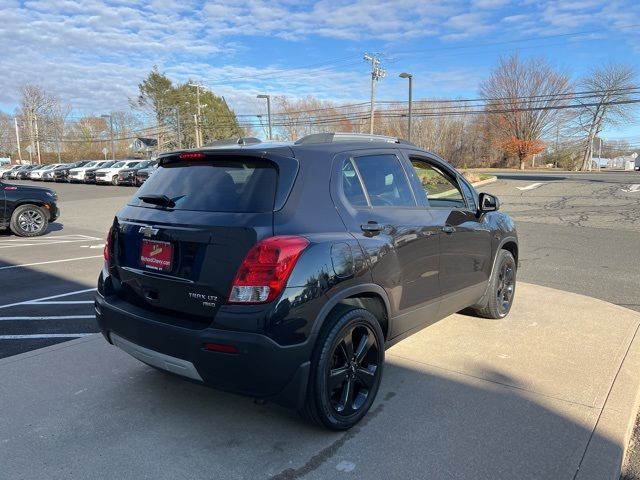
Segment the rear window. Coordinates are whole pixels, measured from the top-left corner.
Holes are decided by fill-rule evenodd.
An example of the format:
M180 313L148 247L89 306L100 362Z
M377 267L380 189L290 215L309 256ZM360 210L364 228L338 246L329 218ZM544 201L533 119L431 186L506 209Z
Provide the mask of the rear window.
M217 161L204 161L169 163L158 168L143 185L132 200L134 205L156 208L154 206L142 201L138 197L145 195L165 195L174 201L176 210L208 211L213 212L249 212L256 213L273 211L277 184L277 169L273 164L263 161Z

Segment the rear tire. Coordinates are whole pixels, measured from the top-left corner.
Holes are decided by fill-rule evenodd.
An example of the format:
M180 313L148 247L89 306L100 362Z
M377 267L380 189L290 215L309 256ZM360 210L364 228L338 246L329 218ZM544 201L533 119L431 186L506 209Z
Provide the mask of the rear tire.
M513 255L507 250L501 249L498 253L492 273L489 282L488 290L483 300L480 304L473 307L473 309L478 316L491 319L501 319L507 316L511 308L515 294L517 266Z
M346 306L341 308L329 319L318 339L311 363L309 383L305 403L300 413L304 417L331 430L346 430L357 424L367 413L376 397L382 377L384 361L384 338L379 322L373 314L365 309Z
M16 235L24 237L33 237L41 235L47 231L49 213L37 205L28 204L17 207L12 214L10 222L10 230Z

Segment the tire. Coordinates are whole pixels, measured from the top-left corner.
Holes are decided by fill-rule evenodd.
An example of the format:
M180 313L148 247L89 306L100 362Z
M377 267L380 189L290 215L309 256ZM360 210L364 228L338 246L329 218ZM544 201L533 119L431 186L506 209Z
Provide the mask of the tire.
M511 308L515 294L517 268L515 260L512 254L508 250L501 249L497 255L494 268L490 277L488 290L482 302L472 308L478 316L491 319L501 319L507 316Z
M33 237L41 235L47 231L49 213L42 208L35 205L28 204L17 207L12 214L10 222L10 230L16 235L24 237Z
M348 306L341 308L330 318L319 337L312 357L310 375L306 399L301 413L303 417L331 430L346 430L357 424L367 413L374 401L380 385L384 363L384 338L379 322L373 314L365 309ZM334 379L330 380L331 371Z
M119 184L119 182L118 175L114 175L112 178L112 183L114 186L118 186Z

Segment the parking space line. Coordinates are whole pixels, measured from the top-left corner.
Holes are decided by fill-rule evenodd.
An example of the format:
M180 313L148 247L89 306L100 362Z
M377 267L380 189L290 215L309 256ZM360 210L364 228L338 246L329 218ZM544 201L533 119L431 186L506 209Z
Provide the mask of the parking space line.
M76 240L67 240L55 241L32 243L21 243L3 244L3 242L0 242L0 249L4 249L21 247L32 246L41 246L54 245L74 243L87 242L87 239L78 239Z
M27 302L23 305L66 305L87 304L92 304L95 302L93 301L40 301L36 302L35 301L31 302Z
M0 321L15 321L30 320L66 320L89 319L94 319L96 315L67 315L65 316L22 316L4 317L0 317Z
M0 268L0 270L4 270L18 268L34 266L41 265L59 263L97 258L101 258L103 255L95 255L93 256L79 257L67 259L55 260L42 262L38 262L25 264L5 266Z
M0 305L0 309L12 307L22 305L31 305L38 304L38 302L50 300L83 293L91 292L96 290L96 288L90 288L88 289L80 290L66 293L62 294L35 299L18 302L10 304Z
M519 190L523 191L527 190L531 190L539 187L543 185L543 183L533 183L533 184L523 187L515 187Z
M0 335L0 340L5 340L28 339L37 339L60 338L76 338L94 335L93 333L72 333L68 334L39 334L17 335Z

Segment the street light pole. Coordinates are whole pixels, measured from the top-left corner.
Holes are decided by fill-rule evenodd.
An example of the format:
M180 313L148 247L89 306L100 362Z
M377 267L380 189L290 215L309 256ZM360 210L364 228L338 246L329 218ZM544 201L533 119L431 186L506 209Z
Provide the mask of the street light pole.
M408 141L411 142L412 134L412 73L402 72L399 76L400 78L404 78L408 79L408 85L409 89L408 94Z
M273 140L272 133L272 121L271 116L270 99L270 95L268 95L260 94L256 97L262 99L266 99L267 103L268 128L269 136L269 140Z
M109 115L105 114L106 115L101 115L102 118L107 118L109 119L110 131L110 140L111 148L112 160L116 161L115 160L114 140L113 127L113 123L112 116L110 113Z

